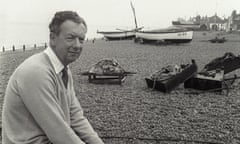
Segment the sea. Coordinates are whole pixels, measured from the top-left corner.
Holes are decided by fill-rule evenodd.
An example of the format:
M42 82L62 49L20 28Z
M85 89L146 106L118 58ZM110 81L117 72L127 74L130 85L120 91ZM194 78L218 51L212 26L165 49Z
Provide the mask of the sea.
M2 51L3 46L5 50L11 50L13 46L17 49L22 49L23 45L27 47L31 47L35 45L44 45L46 42L48 45L49 39L49 34L48 23L35 23L37 22L29 23L20 23L14 22L16 23L10 23L1 27L0 30L1 31L0 38L0 51ZM129 27L106 26L88 25L88 31L86 36L86 40L89 40L104 37L100 34L97 34L97 30L102 31L108 30L114 31L117 29L115 28L129 29Z

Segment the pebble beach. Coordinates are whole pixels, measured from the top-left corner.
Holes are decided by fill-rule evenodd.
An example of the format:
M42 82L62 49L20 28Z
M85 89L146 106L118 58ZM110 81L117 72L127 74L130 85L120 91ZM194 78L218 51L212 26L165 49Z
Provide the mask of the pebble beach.
M210 43L208 40L215 37L216 32L194 32L193 41L189 43L176 45L165 45L143 44L134 43L134 40L111 41L97 40L93 43L90 41L86 42L82 54L79 59L70 65L73 76L76 94L84 110L85 115L106 144L157 144L161 143L165 144L206 143L235 144L240 143L240 80L236 80L233 84L228 94L224 91L220 93L212 92L205 92L191 93L193 90L185 89L182 84L169 93L164 93L148 88L144 79L163 67L167 65L178 65L191 63L192 58L195 60L199 71L209 62L215 58L223 56L227 52L231 52L237 56L240 54L240 33L219 33L228 40L224 43ZM88 70L96 63L105 58L114 58L125 70L137 73L126 77L125 81L122 85L98 84L89 83L86 76L81 75L81 73ZM2 104L4 99L4 95L8 80L12 73L18 65L28 57L43 50L43 48L24 51L19 50L15 51L0 52L0 71L1 75L0 80L0 113L2 110ZM229 76L235 74L240 76L240 69L227 74Z

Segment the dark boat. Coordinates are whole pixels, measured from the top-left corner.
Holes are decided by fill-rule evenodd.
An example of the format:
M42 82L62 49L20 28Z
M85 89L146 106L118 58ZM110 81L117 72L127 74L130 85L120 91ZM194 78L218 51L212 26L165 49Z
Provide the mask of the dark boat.
M212 43L223 43L227 41L225 38L225 37L220 38L216 37L213 39L208 40Z
M230 73L231 72L239 68L240 68L240 56L236 56L232 53L228 52L222 56L214 59L204 66L204 68L197 74L196 75L185 82L184 85L185 88L191 88L199 90L205 90L218 91L222 91L224 85L224 81L226 81L226 79L224 79L224 74Z
M219 69L216 70L208 71L204 73L201 73L201 72L197 74L193 77L184 82L184 88L190 88L198 90L204 90L221 91L223 87L223 85L224 71Z
M231 72L239 68L240 68L240 56L235 56L233 53L229 52L228 52L223 55L224 56L218 57L214 59L204 66L204 67L202 71L203 72L219 69L223 69L224 70L224 74Z
M170 68L164 68L159 72L157 72L158 78L155 77L154 74L149 78L145 78L147 85L150 88L155 89L162 92L167 93L171 92L173 89L185 81L190 78L195 74L196 74L197 70L197 66L194 60L192 60L192 64L182 65L181 64L180 72L176 72L173 74L171 74L171 71L173 71L168 69Z

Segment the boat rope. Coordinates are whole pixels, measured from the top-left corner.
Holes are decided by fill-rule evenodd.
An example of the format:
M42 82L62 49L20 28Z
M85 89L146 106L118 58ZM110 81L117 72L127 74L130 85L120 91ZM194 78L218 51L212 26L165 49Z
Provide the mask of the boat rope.
M154 90L156 85L156 81L158 80L154 79L153 78L153 83L152 90Z

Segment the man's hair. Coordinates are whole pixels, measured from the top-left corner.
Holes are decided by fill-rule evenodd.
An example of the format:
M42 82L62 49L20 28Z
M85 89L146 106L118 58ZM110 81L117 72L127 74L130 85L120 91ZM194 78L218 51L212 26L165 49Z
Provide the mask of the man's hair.
M82 24L81 23L87 28L87 25L84 19L77 14L76 12L70 11L58 11L60 12L56 12L55 15L52 20L50 24L49 23L49 28L50 32L52 32L58 35L60 31L60 28L61 24L67 20L70 20L76 23Z

